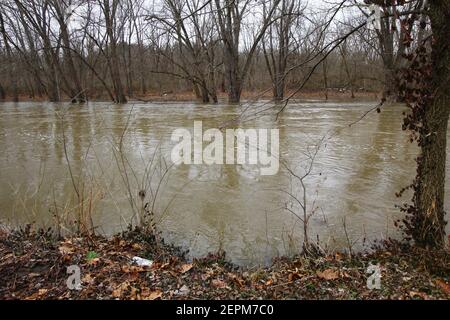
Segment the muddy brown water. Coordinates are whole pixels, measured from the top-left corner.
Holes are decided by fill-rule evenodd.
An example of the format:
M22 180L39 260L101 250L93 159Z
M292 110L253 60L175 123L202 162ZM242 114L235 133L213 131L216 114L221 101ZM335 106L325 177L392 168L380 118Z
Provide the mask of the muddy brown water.
M303 201L302 188L280 163L280 171L274 176L261 176L256 165L189 165L171 166L170 151L174 144L169 138L175 128L193 128L194 120L202 120L204 129L219 128L242 112L242 106L204 105L188 103L143 103L120 105L105 103L91 103L81 106L59 103L0 103L0 222L11 225L33 222L46 226L54 225L57 212L63 232L70 232L74 226L69 223L80 209L77 192L83 196L83 212L91 212L96 232L109 235L125 229L140 206L139 189L146 189L145 200L154 211L157 226L167 240L190 250L190 256L199 256L223 248L231 260L242 265L267 264L274 256L294 253L299 250L303 237L303 224L292 212L302 215L301 208L292 195ZM314 211L308 223L309 238L314 241L318 238L323 247L346 249L350 246L355 250L361 249L375 239L399 236L392 222L402 216L394 206L410 199L410 194L399 200L394 194L412 181L415 173L415 157L418 151L401 129L403 106L386 107L381 114L372 113L351 127L347 126L361 117L374 103L341 103L312 101L292 104L279 118L264 116L234 125L245 128L278 128L280 138L280 160L299 176L308 166L308 154L325 135L311 173L305 180L308 213ZM446 208L450 207L450 199L446 196Z

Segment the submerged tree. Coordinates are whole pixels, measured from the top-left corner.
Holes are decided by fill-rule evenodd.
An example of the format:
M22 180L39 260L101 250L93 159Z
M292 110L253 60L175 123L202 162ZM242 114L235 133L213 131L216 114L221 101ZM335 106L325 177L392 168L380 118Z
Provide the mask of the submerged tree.
M295 23L298 22L301 11L300 2L292 0L282 0L279 8L276 12L276 21L271 25L270 25L262 42L262 46L267 67L271 80L273 88L273 98L276 100L283 100L285 91L286 73L289 57L292 52L291 45L292 39L292 29ZM264 3L264 15L266 15L267 8Z
M273 18L275 11L281 0L274 0L266 10L259 29L255 34L250 44L243 63L240 63L242 59L240 55L239 49L244 18L251 8L251 1L247 0L240 1L238 0L215 0L215 9L218 28L223 47L223 60L226 80L228 81L228 101L231 103L239 103L244 83L248 75L251 63L260 42L269 26L274 22Z

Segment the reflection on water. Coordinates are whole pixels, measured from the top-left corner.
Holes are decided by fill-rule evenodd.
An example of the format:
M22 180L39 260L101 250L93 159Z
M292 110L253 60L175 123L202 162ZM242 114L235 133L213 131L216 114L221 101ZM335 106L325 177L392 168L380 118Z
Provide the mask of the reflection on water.
M54 211L67 212L76 205L74 189L67 162L81 193L91 195L90 208L98 232L109 234L125 229L133 214L124 181L128 180L134 198L145 184L144 176L162 177L164 166L170 166L171 134L175 128L183 127L192 129L194 120L203 120L203 129L220 127L241 111L237 106L210 106L181 103L115 105L104 103L91 103L85 106L60 105L45 103L2 103L0 107L0 218L3 223L18 224L33 221L46 225L54 224ZM381 114L372 114L350 128L348 124L359 118L372 105L357 103L332 103L313 102L292 105L276 120L264 117L237 125L250 128L278 128L280 136L280 160L299 175L308 163L306 152L325 136L311 174L306 180L308 205L316 211L310 221L310 236L331 247L347 247L349 242L344 233L344 221L352 245L359 248L364 241L397 235L392 222L401 216L395 206L401 202L394 195L414 177L417 148L408 142L406 134L401 131L403 107L386 107ZM276 176L261 176L257 167L245 165L182 165L171 168L160 185L153 180L150 194L158 193L154 206L157 221L166 238L176 244L189 248L193 257L222 248L234 262L243 264L266 263L275 255L292 253L299 249L302 239L302 223L284 208L292 200L286 192L300 196L301 191L283 167ZM128 176L124 179L123 163L117 153L121 141ZM450 204L447 196L446 207Z

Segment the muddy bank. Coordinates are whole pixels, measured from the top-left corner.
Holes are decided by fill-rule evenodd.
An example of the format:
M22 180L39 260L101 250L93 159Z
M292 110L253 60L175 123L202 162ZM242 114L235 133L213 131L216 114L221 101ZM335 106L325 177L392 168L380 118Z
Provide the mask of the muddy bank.
M393 244L368 254L363 254L353 257L338 253L325 256L285 258L276 259L271 267L263 268L242 269L228 263L224 253L211 254L204 258L188 261L180 249L166 244L157 237L147 235L138 230L129 231L108 239L103 237L77 237L55 240L50 231L34 231L29 227L19 231L2 231L0 238L0 299L216 299L434 299L450 299L450 254L449 250L436 252ZM367 289L367 269L370 264L379 265L381 273L381 289ZM69 290L67 286L67 267L77 265L80 269L81 289ZM137 256L152 261L151 266L140 266L133 263L132 259Z

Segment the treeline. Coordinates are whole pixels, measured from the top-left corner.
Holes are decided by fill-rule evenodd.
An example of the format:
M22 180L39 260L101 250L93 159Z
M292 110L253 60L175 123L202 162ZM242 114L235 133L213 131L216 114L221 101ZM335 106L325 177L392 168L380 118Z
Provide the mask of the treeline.
M109 99L117 103L123 103L133 97L182 91L192 91L199 101L217 102L219 93L226 93L230 103L240 102L243 90L259 92L270 90L274 99L281 100L286 97L286 91L300 88L326 91L330 89L347 90L353 98L355 91L383 91L385 96L394 95L393 80L398 68L405 63L403 56L410 49L401 43L403 29L416 26L399 26L394 13L390 19L388 9L378 28L373 29L357 27L371 14L368 6L343 6L342 1L323 10L297 0L164 0L157 1L135 0L3 0L0 4L0 99L43 98L53 101L68 99L74 102L83 102L89 99Z

